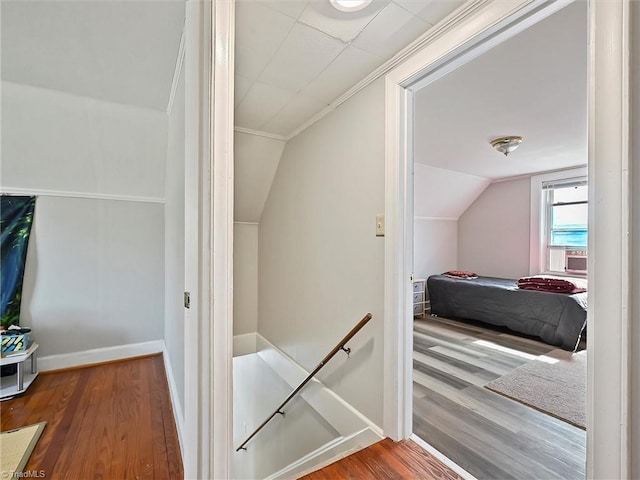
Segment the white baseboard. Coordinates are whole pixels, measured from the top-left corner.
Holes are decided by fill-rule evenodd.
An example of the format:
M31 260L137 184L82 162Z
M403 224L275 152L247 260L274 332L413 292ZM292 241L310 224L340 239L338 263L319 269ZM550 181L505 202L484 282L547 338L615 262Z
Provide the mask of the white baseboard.
M330 442L305 456L281 470L266 478L266 480L274 480L298 478L302 477L327 466L369 446L381 440L378 434L368 427L347 437L340 437Z
M168 352L163 341L163 357L167 381L169 386L170 398L172 403L174 418L176 425L182 460L184 457L184 443L183 439L184 425L184 417L179 395Z
M258 334L256 332L250 333L233 336L233 356L235 357L255 353L257 352L257 338Z
M154 341L100 348L64 354L58 354L45 356L37 358L38 370L42 372L83 366L156 353L162 353L164 349L164 344L163 340L152 340Z

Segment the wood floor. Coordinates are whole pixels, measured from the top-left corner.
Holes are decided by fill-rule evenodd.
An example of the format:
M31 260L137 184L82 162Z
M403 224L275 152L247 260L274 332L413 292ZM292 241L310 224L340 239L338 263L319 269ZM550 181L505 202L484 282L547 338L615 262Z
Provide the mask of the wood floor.
M48 479L86 480L91 479L117 480L136 479L182 479L183 473L181 457L164 368L162 355L141 358L74 370L40 374L24 395L1 403L1 430L3 431L47 420L47 425L26 466L26 471L41 472Z
M394 442L388 438L326 467L303 477L299 480L334 480L338 479L353 480L460 480L463 479L415 443L411 441Z
M520 480L585 479L586 437L584 431L557 419L483 388L486 383L530 361L535 356L546 353L554 348L540 342L445 319L428 317L414 322L414 397L413 430L415 434L479 479L516 479Z

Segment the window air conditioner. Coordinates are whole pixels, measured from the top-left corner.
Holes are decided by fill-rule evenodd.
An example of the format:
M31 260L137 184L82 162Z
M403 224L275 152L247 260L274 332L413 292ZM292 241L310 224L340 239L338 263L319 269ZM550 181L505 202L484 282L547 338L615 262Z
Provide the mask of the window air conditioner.
M585 275L587 272L587 251L583 250L567 250L565 257L565 273Z

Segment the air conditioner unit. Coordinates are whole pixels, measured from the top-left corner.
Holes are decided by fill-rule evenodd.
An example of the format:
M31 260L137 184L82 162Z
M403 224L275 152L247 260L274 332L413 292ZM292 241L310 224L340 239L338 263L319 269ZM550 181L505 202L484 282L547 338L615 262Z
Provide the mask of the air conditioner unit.
M583 250L567 250L565 256L565 273L584 275L587 273L587 251Z

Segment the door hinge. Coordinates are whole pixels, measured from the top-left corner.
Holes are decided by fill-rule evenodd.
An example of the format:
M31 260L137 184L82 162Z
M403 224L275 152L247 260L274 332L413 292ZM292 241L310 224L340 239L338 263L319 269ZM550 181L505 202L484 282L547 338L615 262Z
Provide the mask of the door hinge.
M185 291L184 294L184 307L188 309L190 308L190 292Z

